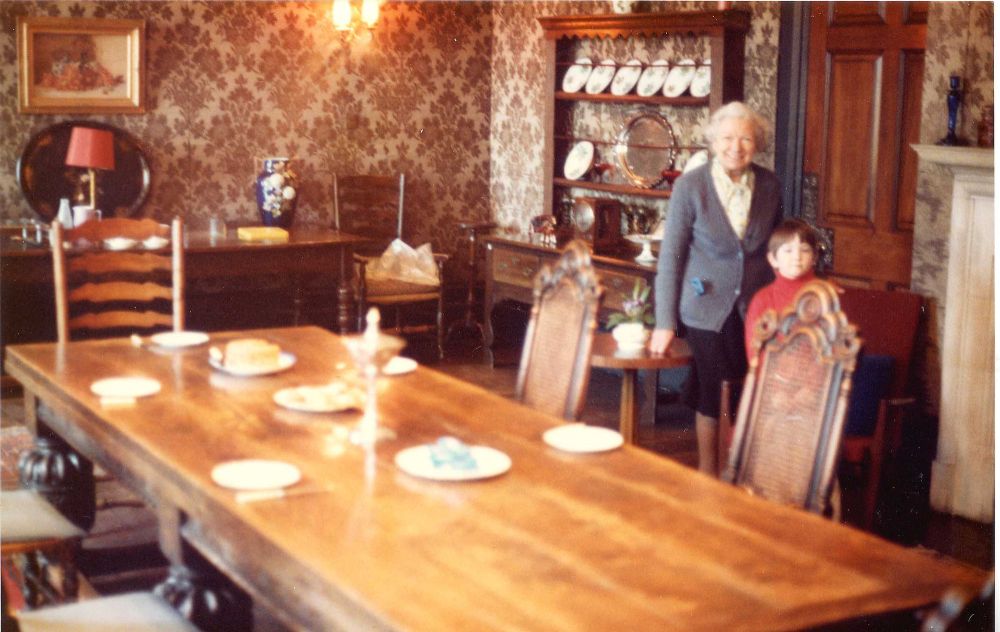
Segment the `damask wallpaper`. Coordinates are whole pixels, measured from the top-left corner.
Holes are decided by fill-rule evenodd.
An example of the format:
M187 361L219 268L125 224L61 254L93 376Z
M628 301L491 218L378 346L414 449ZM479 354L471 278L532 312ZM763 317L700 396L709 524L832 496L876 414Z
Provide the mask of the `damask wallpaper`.
M147 151L153 176L152 189L142 214L165 220L179 214L192 226L204 226L213 214L243 224L258 221L252 186L264 156L290 155L302 181L297 221L332 223L332 177L334 173L407 173L407 232L415 242L433 241L436 248L453 248L454 224L462 219L489 217L490 68L492 55L492 9L488 4L463 2L387 3L371 40L347 40L330 26L330 2L8 2L0 3L2 69L0 73L0 163L0 212L5 220L33 216L19 190L13 170L18 157L31 135L58 121L79 118L104 121L129 131ZM146 114L103 116L17 114L15 16L36 15L144 19L147 27L147 110Z
M975 145L978 123L982 119L983 107L994 105L994 15L992 2L935 2L930 5L923 84L920 143L933 144L945 136L947 131L947 95L950 75L959 75L962 79L964 94L958 122L958 136ZM951 213L952 178L946 167L921 161L919 166L915 212L911 289L927 298L929 308L917 355L918 373L922 379L923 398L931 414L936 414L940 389L940 342L943 336Z
M407 172L408 233L416 243L431 240L437 249L454 250L457 220L494 218L509 232L524 232L528 219L542 209L543 83L545 75L542 31L535 18L543 14L610 12L610 2L386 2L371 41L345 41L328 23L329 2L14 2L0 4L2 70L0 74L0 118L4 131L0 140L0 219L33 217L15 181L14 166L29 137L55 122L76 118L105 121L131 132L147 152L153 173L152 191L142 213L163 220L179 214L195 227L206 225L209 217L216 214L235 224L256 221L252 184L263 156L291 155L302 182L297 221L330 223L332 215L332 173ZM90 116L17 114L15 16L37 15L145 19L147 27L147 113L139 115ZM754 13L746 57L746 99L769 119L774 120L778 2L741 3ZM714 8L715 2L648 3L647 10L678 11ZM678 126L687 134L698 135L683 117ZM761 158L768 165L773 159L769 152Z

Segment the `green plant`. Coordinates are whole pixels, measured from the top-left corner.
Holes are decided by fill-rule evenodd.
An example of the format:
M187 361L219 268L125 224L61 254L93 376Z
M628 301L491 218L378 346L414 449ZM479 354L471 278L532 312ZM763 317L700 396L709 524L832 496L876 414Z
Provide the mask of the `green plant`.
M640 279L636 279L632 292L623 302L621 312L613 313L608 319L607 325L609 329L624 323L641 323L645 325L653 325L655 321L649 299L651 287Z

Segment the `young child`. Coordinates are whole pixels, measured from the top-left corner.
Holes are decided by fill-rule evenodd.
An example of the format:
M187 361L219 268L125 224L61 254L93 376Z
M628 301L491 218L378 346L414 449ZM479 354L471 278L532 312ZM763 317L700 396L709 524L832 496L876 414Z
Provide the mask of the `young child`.
M797 291L804 285L815 278L813 267L817 259L818 243L816 233L806 222L796 219L786 219L774 229L768 244L767 260L775 271L775 280L770 284L760 289L753 297L749 305L745 322L745 344L748 360L752 353L752 342L754 326L759 318L769 309L773 309L779 313L790 305Z

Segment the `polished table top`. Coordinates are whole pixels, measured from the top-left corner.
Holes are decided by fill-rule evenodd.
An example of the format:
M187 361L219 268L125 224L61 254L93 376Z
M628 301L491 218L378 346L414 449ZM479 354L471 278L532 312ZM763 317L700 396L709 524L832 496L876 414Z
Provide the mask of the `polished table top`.
M856 616L931 604L951 585L978 587L986 573L893 544L802 511L769 503L650 452L628 446L606 453L584 455L561 452L542 443L541 433L563 422L427 368L379 381L380 420L399 434L370 451L348 444L336 430L357 422L361 413L309 414L280 409L271 398L282 387L326 382L351 362L339 338L316 327L212 334L213 346L237 336L260 334L298 357L291 369L268 377L238 378L210 369L207 346L170 351L119 340L11 346L5 366L40 401L44 424L155 503L168 531L173 519L186 540L288 624L305 629L511 630L718 629L768 630L807 627ZM513 460L511 471L491 480L445 484L414 478L397 469L392 459L399 450L447 435L502 450ZM248 504L237 504L234 493L211 482L210 471L220 461L252 457L284 460L296 464L305 476L299 486L321 488L326 492ZM161 381L162 391L128 406L104 405L89 390L95 379L117 375L144 375Z

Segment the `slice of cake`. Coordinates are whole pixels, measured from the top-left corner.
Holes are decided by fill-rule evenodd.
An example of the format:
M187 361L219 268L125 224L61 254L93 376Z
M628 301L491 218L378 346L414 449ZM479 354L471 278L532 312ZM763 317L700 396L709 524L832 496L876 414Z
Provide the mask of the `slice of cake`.
M280 367L280 347L263 339L248 338L235 340L228 342L225 347L223 364L226 369L232 371L260 371L276 369Z

